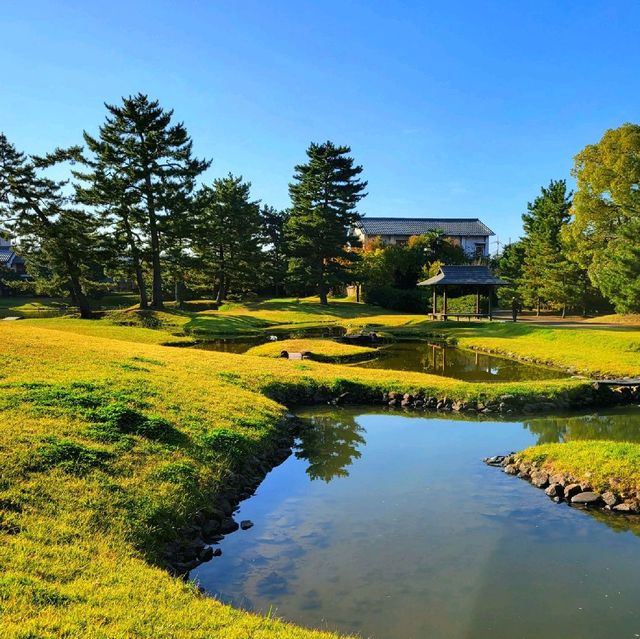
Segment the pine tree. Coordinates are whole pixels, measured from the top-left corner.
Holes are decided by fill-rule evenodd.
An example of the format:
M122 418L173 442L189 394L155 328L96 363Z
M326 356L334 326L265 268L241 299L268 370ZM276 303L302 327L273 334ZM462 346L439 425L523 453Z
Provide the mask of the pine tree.
M82 176L89 184L85 191L88 200L108 208L110 214L118 218L118 226L122 228L135 267L141 298L141 306L145 304L144 285L140 263L143 247L148 244L152 276L152 306L160 309L163 305L162 255L164 240L175 226L171 221L172 216L179 215L185 199L193 190L197 176L209 167L210 162L192 157L192 142L183 123L172 124L173 110L166 111L156 102L141 94L124 98L121 106L106 105L108 115L96 139L85 132L84 138L92 157L86 161L92 171Z
M20 238L21 246L29 258L28 267L32 275L46 275L52 285L67 288L74 304L78 306L82 318L90 318L92 313L82 282L89 276L94 257L96 222L88 213L80 208L63 192L68 181L57 181L44 176L47 169L78 158L81 148L59 149L45 156L27 156L19 151L0 132L0 221L16 236Z
M295 166L294 181L288 186L293 207L285 226L285 237L291 257L289 264L289 277L292 282L316 289L323 305L328 304L327 295L331 287L348 281L348 265L357 258L357 254L348 250L348 245L356 243L349 231L360 217L356 209L359 201L366 195L365 190L367 183L357 179L363 170L361 166L355 166L353 158L347 156L352 150L347 146L337 146L328 141L322 144L312 143L307 150L308 163Z
M525 233L523 241L524 251L524 259L519 289L519 294L526 305L535 307L538 315L542 305L547 304L566 307L566 294L564 289L558 287L558 269L560 264L565 261L562 248L561 231L569 223L572 193L567 193L565 180L552 181L548 187L541 187L541 193L533 202L528 204L528 212L522 216Z
M286 221L289 214L286 210L281 211L269 206L264 206L260 209L262 245L263 251L261 268L263 282L273 293L277 297L282 293L287 270L287 257L284 233Z
M260 259L261 226L259 202L251 200L250 192L251 184L243 181L243 177L230 175L215 180L212 187L204 186L199 192L196 199L197 219L197 227L194 249L214 284L217 303L223 302L232 287L239 291L255 290L259 285L257 278Z

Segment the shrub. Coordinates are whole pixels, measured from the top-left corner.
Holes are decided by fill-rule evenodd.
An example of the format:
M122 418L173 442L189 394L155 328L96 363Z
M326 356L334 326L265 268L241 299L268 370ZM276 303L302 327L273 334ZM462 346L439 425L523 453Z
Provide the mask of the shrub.
M363 299L366 303L376 305L393 310L418 313L426 313L428 309L428 292L418 289L400 289L389 286L381 286L377 287L366 288L363 292Z

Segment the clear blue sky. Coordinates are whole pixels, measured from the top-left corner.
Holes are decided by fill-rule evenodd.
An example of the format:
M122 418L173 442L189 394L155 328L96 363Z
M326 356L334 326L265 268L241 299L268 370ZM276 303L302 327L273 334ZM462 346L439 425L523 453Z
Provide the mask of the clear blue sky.
M288 205L287 185L309 142L329 140L350 145L370 184L361 211L370 216L478 216L505 240L520 234L520 216L527 203L552 178L569 177L573 155L586 144L597 141L605 129L640 119L640 3L621 1L438 2L366 1L121 1L3 1L0 22L0 128L21 149L32 153L78 142L83 128L94 133L104 116L103 102L117 102L121 96L141 91L157 98L188 126L198 155L214 159L207 180L233 171L252 181L254 196L279 208Z

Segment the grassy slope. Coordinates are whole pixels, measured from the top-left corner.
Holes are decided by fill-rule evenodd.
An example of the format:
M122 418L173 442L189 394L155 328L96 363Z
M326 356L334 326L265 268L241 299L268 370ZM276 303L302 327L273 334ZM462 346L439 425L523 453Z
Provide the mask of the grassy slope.
M586 323L593 324L603 323L627 325L640 326L640 314L628 314L624 315L614 314L610 315L597 316L583 321Z
M423 390L459 398L518 392L556 393L579 386L579 381L561 381L525 384L474 385L425 375L363 370L312 362L295 362L135 343L141 334L138 328L120 327L114 340L111 325L91 321L91 336L70 320L67 331L54 330L48 322L0 323L4 360L0 380L0 454L2 460L0 494L2 541L0 548L0 600L3 636L74 637L277 637L306 638L326 636L232 609L204 596L147 563L156 555L159 540L171 537L172 530L205 503L233 462L268 444L284 408L265 395L285 401L323 388L336 394L355 387L381 390ZM123 404L139 421L121 420ZM102 325L110 338L96 337ZM238 452L229 456L229 440Z
M377 351L372 348L350 344L346 344L324 339L288 339L263 344L250 348L246 354L264 357L278 358L283 350L292 353L309 352L312 358L321 361L342 362L374 356Z
M567 368L594 376L640 376L640 330L625 329L541 327L522 324L502 323L476 325L469 328L452 329L461 346L477 348L518 358L531 358L538 362Z

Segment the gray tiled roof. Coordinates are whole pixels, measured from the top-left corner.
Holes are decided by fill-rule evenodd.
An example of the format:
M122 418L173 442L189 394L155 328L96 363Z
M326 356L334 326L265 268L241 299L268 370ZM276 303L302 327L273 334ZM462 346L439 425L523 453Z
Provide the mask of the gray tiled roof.
M440 230L447 236L489 236L495 234L477 218L406 218L384 217L365 217L357 224L367 236L386 235L396 235L405 236L420 235L435 230Z
M427 280L418 283L418 286L431 286L436 284L441 285L447 284L454 285L492 285L499 286L508 284L507 282L493 275L490 269L486 266L450 265L446 265L441 267L435 276Z
M5 265L9 263L15 252L9 247L0 247L0 265Z

